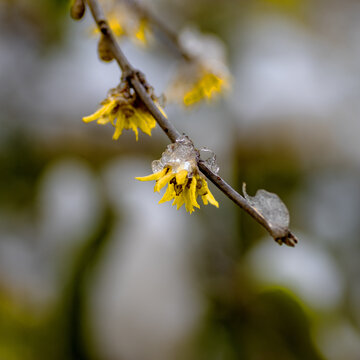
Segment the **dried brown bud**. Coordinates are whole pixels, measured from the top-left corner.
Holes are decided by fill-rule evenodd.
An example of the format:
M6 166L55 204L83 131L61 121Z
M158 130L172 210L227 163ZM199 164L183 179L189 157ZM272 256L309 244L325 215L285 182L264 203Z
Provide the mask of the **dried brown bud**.
M73 0L73 4L72 4L70 13L72 18L75 20L80 20L84 15L86 7L85 6L84 0Z
M98 45L98 54L101 60L107 62L109 62L113 60L114 58L111 48L110 43L107 37L103 35L101 35Z

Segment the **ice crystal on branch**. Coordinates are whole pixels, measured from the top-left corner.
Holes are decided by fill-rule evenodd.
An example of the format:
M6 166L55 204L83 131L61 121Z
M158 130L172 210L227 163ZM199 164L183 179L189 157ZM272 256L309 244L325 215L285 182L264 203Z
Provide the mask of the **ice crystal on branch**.
M181 136L176 142L171 144L167 146L166 150L163 152L162 157L158 160L153 161L152 165L153 173L161 170L167 166L171 166L175 173L183 169L187 170L189 172L189 176L192 176L193 171L197 169L197 165L196 161L197 157L197 153L191 140L185 136Z
M288 230L290 219L289 211L278 195L275 194L262 189L258 190L253 197L248 195L246 191L246 185L244 182L243 187L243 193L245 198L251 207L266 220L272 229L272 233L276 241L280 244L285 243L290 246L294 246L297 242L296 238L289 236L289 231Z
M156 121L143 103L138 97L127 81L123 80L119 86L110 90L105 100L101 102L102 107L91 115L83 118L86 123L97 120L97 123L103 125L110 123L115 129L113 136L114 141L118 139L122 133L123 129L130 129L134 131L137 141L138 139L138 128L151 137L151 131L156 125ZM153 89L148 86L148 91L158 108L166 118L165 113L157 103L157 99L153 93Z
M203 154L207 154L207 158L205 159L206 160L202 159L206 165L213 173L218 174L218 173L220 169L218 163L217 165L216 157L215 153L211 150L207 148L204 147L200 149L200 158L202 157L201 155Z
M194 208L201 208L196 199L201 196L204 205L211 204L218 207L218 203L210 192L206 179L200 173L197 164L199 157L199 152L194 146L191 140L186 136L181 136L176 142L167 146L160 159L152 162L152 166L153 174L148 176L135 178L141 181L150 181L155 180L156 182L154 189L155 192L159 192L164 186L168 185L167 189L159 203L173 201L172 205L176 205L178 210L184 204L187 211L191 213L194 211Z

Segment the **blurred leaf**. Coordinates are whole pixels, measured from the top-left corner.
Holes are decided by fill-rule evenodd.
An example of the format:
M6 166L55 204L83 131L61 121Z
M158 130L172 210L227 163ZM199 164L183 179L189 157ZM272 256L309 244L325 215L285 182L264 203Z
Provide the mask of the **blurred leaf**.
M212 299L212 305L209 311L208 318L200 338L198 346L199 358L209 360L213 359L230 360L234 359L251 360L263 359L270 360L322 360L321 356L314 345L311 337L309 321L301 306L293 296L281 290L271 290L258 295L252 295L248 288L243 287L244 294L234 295L231 299L219 297Z
M68 16L70 5L70 0L38 0L34 1L30 0L3 0L4 4L4 21L6 28L12 29L12 32L21 36L24 40L26 39L37 45L38 48L44 50L51 47L50 45L58 44L58 41L61 40L64 34L64 21Z
M1 206L16 208L21 208L26 207L32 204L35 195L36 187L36 183L39 176L47 161L46 155L38 150L33 142L19 131L15 131L7 140L0 150L0 202Z
M253 2L255 10L259 12L267 12L271 11L280 12L292 17L298 20L302 20L304 18L305 10L309 2L302 0L254 0Z
M103 253L104 248L108 243L110 239L109 234L113 228L114 216L112 209L107 208L99 225L92 235L80 250L74 260L73 265L69 270L69 275L63 296L59 304L57 315L55 319L55 324L58 328L60 332L59 340L61 348L65 355L66 359L83 360L96 359L96 352L91 341L91 328L87 301L89 289L89 281L97 264Z

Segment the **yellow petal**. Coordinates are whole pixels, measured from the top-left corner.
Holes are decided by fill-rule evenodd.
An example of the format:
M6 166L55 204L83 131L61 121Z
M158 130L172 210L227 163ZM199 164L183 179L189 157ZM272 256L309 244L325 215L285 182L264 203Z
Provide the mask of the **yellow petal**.
M153 116L150 113L146 112L142 112L142 117L144 121L145 121L147 125L150 129L151 130L155 127L157 123ZM151 137L151 134L150 135Z
M134 117L136 117L138 124L139 128L146 134L150 136L151 136L151 131L152 127L150 125L147 114L138 110L136 110L134 114Z
M116 101L117 100L113 100L108 103L109 104L104 105L94 113L93 114L86 117L83 117L83 121L87 123L98 119L103 115L111 111L111 108L115 105Z
M150 113L146 112L144 112L144 116L146 121L151 129L153 129L156 125L157 123L155 119Z
M139 127L143 133L147 134L147 135L151 136L151 129L146 119L143 115L137 114L136 115L138 119Z
M167 168L164 168L164 169L160 171L150 175L142 177L136 177L135 179L139 180L140 181L148 181L157 180L164 176L166 174Z
M121 24L118 19L114 16L110 16L108 22L111 29L114 33L115 36L121 36L125 34L125 32Z
M120 113L118 117L117 121L115 125L115 131L113 135L113 139L116 140L120 137L121 134L124 127L125 122L124 117L124 115Z
M208 200L206 195L204 195L203 197L202 195L202 200L204 205L208 205Z
M110 113L108 117L108 122L109 120L114 127L115 125L115 120L118 116L119 114L119 110L114 111L116 112L112 111L116 108L114 107Z
M202 196L202 200L204 204L205 205L207 205L209 203L216 207L219 207L219 205L210 191L207 184L206 180L202 179L203 189L200 190L203 191L204 191L205 195Z
M154 192L160 192L161 189L174 177L174 173L171 171L169 171L166 175L160 178L157 182L154 188Z
M85 117L84 116L82 120L86 123L96 120L103 115L105 111L104 107L101 108L91 115Z
M193 177L191 182L189 192L190 198L192 205L198 208L200 208L199 204L197 203L196 196L196 187L197 181L195 177Z
M209 73L204 76L204 77L202 81L203 89L205 96L210 99L212 97L212 93L215 92L220 92L222 87L223 79L222 79L214 74L210 73Z
M213 92L221 92L225 84L225 80L216 75L212 73L207 72L197 81L189 91L185 93L183 101L186 106L194 105L193 104L200 101L205 98L210 99L213 97Z
M125 127L128 129L132 129L135 134L136 137L136 141L138 141L138 130L137 126L136 117L132 116L131 117L126 119L126 121L127 125Z
M138 130L136 126L132 127L132 128L135 134L136 140L137 142L138 140Z
M202 196L205 196L208 192L209 190L207 182L204 178L200 177L199 176L198 182L197 180L198 184L202 184L201 185L200 189L198 189L198 194Z
M147 43L146 34L145 32L147 28L147 21L144 19L142 19L139 24L139 26L135 34L135 38L140 41L143 45L146 45Z
M167 189L162 198L159 202L159 204L169 201L171 201L176 195L175 191L174 190L174 185L169 183Z
M113 23L113 25L110 25L111 28L114 34L114 35L119 37L125 34L125 32L120 24L121 23Z
M187 170L182 170L176 173L176 181L177 185L183 185L187 179L187 174L188 174Z
M214 197L210 191L210 189L207 194L206 196L205 194L205 196L210 203L211 204L216 207L218 208L219 207L219 203L216 201Z
M101 116L97 121L98 124L103 125L107 124L109 121L109 117L105 116Z
M195 103L200 101L204 96L197 84L196 86L186 93L185 94L183 100L184 104L187 106L193 105Z
M201 179L202 183L202 187L198 190L199 195L201 195L202 200L204 204L204 205L208 205L208 201L207 196L206 196L209 191L207 183L207 181L203 179Z
M183 190L183 195L185 203L186 210L191 214L194 210L193 209L193 205L190 197L190 193L189 189L185 187L184 192Z
M112 140L118 140L118 139L120 136L122 132L122 129L117 127L115 130L115 131L112 138L114 139Z
M174 200L172 205L177 205L177 210L179 210L184 203L184 198L181 193L180 195L176 196Z

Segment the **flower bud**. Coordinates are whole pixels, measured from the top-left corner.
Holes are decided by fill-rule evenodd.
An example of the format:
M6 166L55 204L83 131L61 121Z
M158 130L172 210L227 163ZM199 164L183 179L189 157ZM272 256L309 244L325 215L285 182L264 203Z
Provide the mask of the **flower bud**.
M98 45L98 53L99 57L102 61L109 62L113 60L114 58L110 45L108 38L103 35L101 35Z
M73 4L72 4L70 13L72 18L75 20L80 20L84 15L86 7L85 6L84 0L73 0Z

